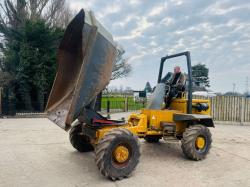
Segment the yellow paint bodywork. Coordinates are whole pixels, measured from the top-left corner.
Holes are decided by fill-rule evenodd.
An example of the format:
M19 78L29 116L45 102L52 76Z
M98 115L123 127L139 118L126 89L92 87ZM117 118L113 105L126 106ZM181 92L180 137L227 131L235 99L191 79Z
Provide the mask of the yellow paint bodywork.
M183 113L187 113L187 99L174 99L169 107L174 109L180 111ZM202 111L200 112L194 109L192 111L193 114L197 114L210 115L211 113L211 105L209 100L195 99L193 99L192 102L193 106L194 105L198 103L207 103L209 107L209 109L205 111Z
M183 114L187 113L187 99L174 99L171 104L169 109L160 110L142 109L140 113L133 113L130 115L126 124L121 127L129 130L134 134L140 137L144 137L148 135L156 135L161 136L163 133L163 128L161 127L161 123L166 123L175 125L175 133L177 134L181 134L185 131L186 125L184 122L174 122L173 118L174 114ZM106 133L112 129L121 126L107 126L109 127L104 127L97 130L96 135L96 139L94 143L97 143ZM210 115L210 101L208 100L202 100L194 99L191 104L200 103L207 103L209 106L209 110L200 112L194 109L193 110L193 114L199 114Z

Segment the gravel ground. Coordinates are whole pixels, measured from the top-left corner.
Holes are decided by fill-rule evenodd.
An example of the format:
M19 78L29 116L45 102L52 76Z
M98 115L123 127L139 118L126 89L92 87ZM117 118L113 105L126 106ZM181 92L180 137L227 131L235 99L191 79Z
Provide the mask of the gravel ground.
M24 119L0 119L0 186L59 186L99 186L103 187L108 186L165 186L222 186L250 186L250 126L218 125L211 129L213 136L213 145L209 155L205 160L197 162L185 159L182 153L179 143L171 143L161 142L157 144L149 144L142 140L141 143L142 156L136 170L130 178L114 182L108 180L99 173L94 161L94 153L79 153L72 148L68 140L68 134L45 118L28 118ZM117 117L126 116L126 114L114 116Z

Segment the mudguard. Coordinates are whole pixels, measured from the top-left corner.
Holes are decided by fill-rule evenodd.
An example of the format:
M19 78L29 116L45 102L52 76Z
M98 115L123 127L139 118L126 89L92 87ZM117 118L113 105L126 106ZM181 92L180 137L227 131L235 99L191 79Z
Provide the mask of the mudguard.
M181 114L174 114L173 119L176 122L186 121L184 122L191 121L196 122L196 123L204 125L208 127L215 127L214 124L212 117L208 115L196 114L183 114L179 113Z

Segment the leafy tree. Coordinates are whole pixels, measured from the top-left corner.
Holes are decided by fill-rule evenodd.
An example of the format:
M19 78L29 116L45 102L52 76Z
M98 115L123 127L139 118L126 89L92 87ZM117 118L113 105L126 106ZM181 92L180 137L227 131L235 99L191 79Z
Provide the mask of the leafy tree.
M63 33L63 30L67 25L72 17L72 12L66 5L65 0L4 0L0 5L1 12L0 17L0 87L4 87L4 91L6 98L11 99L8 103L15 103L17 109L30 111L35 110L41 111L43 110L54 79L55 73L56 50ZM112 79L115 79L125 77L131 72L131 67L128 63L128 60L123 58L124 50L120 49L118 51L118 56L113 70Z
M51 25L52 25L49 21L44 19L42 13L39 15L35 13L38 9L30 5L39 1L34 0L30 1L18 0L15 2L9 0L5 0L4 5L0 4L3 11L0 17L0 33L2 34L2 38L0 48L0 53L2 57L0 63L0 72L1 70L0 83L4 88L4 92L7 97L6 99L11 99L8 103L16 103L16 108L23 110L36 110L43 111L45 103L52 85L55 73L55 63L56 51L58 43L63 34L63 30ZM43 12L44 7L42 5L39 10ZM39 2L49 2L48 0L43 0Z
M6 71L10 73L15 74L16 66L19 62L20 42L22 39L22 30L27 20L35 21L39 20L43 20L50 28L56 28L54 27L64 28L68 23L71 18L71 13L66 5L65 0L14 0L4 0L3 3L0 3L0 11L1 9L0 18L0 40L1 38L0 47L0 53L3 57L0 62L0 67L2 71Z
M147 82L145 86L144 91L148 92L152 92L152 88L149 82Z
M0 70L0 88L3 87L7 86L11 83L9 82L14 79L8 72L4 72Z
M196 84L197 82L197 85L206 87L210 87L210 83L208 75L209 73L209 69L205 66L207 65L203 64L199 63L199 64L192 66L192 71L193 79L194 77Z
M29 110L35 109L41 111L43 110L54 79L56 66L55 64L56 58L56 51L59 40L62 36L63 32L61 29L54 28L56 29L51 28L42 20L33 21L29 20L30 21L26 21L23 31L23 39L21 42L21 46L19 54L20 56L20 61L17 67L16 79L18 83L17 95L19 94L21 103L24 103L26 107L25 108Z

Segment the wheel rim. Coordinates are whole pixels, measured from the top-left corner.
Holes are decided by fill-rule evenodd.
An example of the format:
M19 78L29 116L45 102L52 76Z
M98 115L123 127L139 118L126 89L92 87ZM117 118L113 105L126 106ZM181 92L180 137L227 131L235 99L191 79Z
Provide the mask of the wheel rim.
M119 164L123 164L128 161L130 157L130 153L128 148L127 147L123 145L120 145L116 147L113 153L113 158L115 162Z
M199 150L203 150L204 149L206 145L206 141L205 137L202 136L198 136L196 139L195 144L196 149Z

